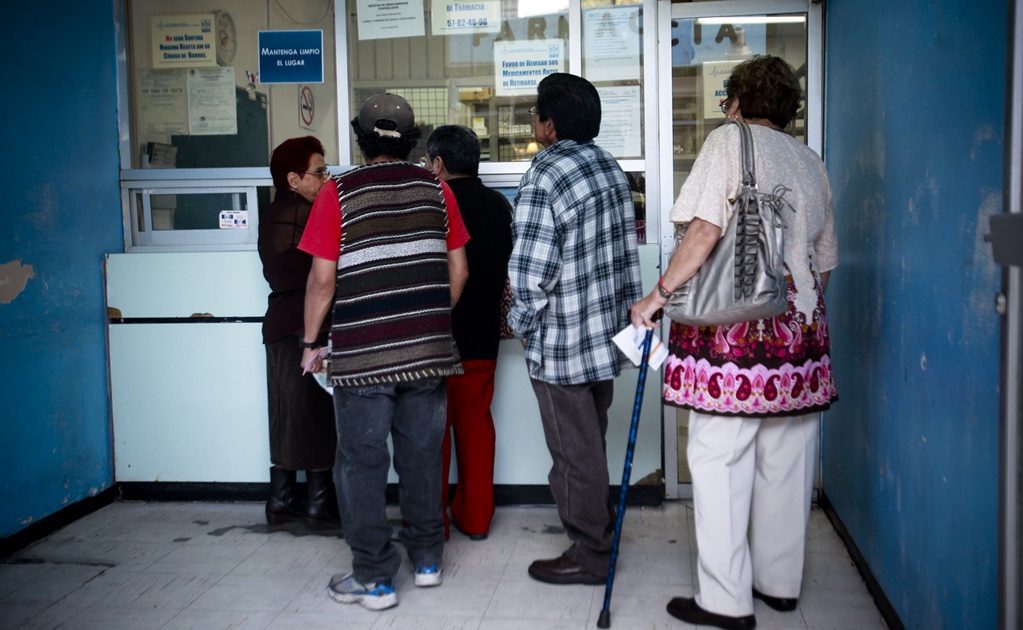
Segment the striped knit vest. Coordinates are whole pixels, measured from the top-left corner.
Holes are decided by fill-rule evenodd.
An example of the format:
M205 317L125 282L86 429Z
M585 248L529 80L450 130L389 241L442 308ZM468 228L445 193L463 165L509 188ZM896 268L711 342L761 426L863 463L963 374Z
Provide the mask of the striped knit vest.
M336 178L341 212L341 238L332 329L331 385L356 386L405 381L461 373L461 366L451 331L451 301L447 257L447 214L441 187L436 179L423 168L404 162L389 162L359 167Z

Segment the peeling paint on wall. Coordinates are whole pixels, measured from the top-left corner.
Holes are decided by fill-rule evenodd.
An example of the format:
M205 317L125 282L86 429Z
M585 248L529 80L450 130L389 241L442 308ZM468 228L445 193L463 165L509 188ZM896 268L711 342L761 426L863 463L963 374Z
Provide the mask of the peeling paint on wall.
M995 132L994 128L990 125L983 125L976 130L973 137L970 153L971 160L977 158L977 149L987 142L1000 142L1000 137Z
M23 265L20 260L13 260L0 266L0 304L10 304L25 288L29 279L33 278L35 274L32 265Z

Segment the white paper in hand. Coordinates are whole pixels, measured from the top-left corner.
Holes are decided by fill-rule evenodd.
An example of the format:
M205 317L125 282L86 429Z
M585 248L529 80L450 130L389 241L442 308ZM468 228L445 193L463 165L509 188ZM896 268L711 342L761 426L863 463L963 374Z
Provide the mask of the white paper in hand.
M632 362L638 366L642 359L642 348L646 332L646 328L640 328L630 325L614 336L613 341ZM668 352L661 341L660 337L655 334L652 338L648 365L650 369L657 370L668 356Z
M327 358L330 352L329 347L321 347L318 351L303 368L303 375L311 373L318 384L328 393L332 393L332 388L328 380L329 362ZM317 365L321 366L321 370L316 370Z

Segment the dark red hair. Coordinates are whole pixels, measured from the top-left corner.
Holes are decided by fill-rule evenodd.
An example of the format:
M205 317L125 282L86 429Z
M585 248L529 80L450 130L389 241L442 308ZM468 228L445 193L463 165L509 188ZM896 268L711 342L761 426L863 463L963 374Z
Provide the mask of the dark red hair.
M270 169L275 188L279 190L287 190L291 187L286 179L289 172L303 173L307 170L312 154L324 154L324 149L320 141L312 135L285 140L273 152L270 163Z

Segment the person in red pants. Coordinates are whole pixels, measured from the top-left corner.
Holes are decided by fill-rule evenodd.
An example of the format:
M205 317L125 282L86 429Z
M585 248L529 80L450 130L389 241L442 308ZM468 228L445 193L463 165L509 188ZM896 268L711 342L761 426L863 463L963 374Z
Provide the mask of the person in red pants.
M494 512L493 480L496 434L490 407L494 392L494 377L500 339L500 310L512 245L511 229L512 211L509 201L500 193L483 185L478 175L480 144L475 132L464 126L446 125L435 129L427 140L427 167L452 189L471 238L465 247L470 277L452 314L452 328L465 374L447 376L447 428L442 449L442 501L449 506L454 526L474 540L486 539ZM457 488L449 503L448 491L452 429L457 461ZM449 522L445 510L445 533L449 536Z

